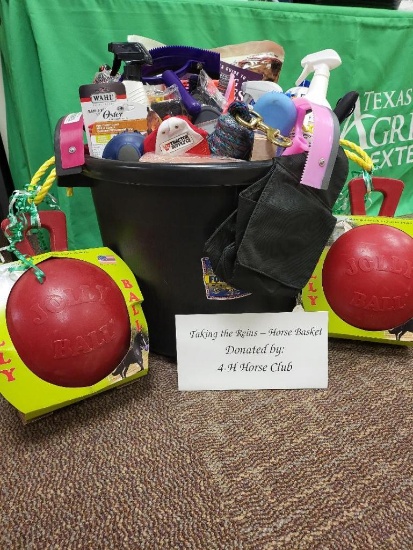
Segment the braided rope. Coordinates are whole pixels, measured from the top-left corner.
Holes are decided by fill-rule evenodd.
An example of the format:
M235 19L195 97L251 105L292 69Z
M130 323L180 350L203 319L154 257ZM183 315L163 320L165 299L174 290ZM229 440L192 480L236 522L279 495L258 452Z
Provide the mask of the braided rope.
M53 168L42 185L38 190L33 201L35 205L39 205L46 197L56 178L56 170L57 169ZM27 188L27 192L31 192L35 189L39 182L47 171L55 162L55 158L54 156L49 159L43 163L43 164L37 171L32 178L30 183ZM73 188L69 186L66 190L66 194L69 198L73 196Z
M240 117L247 122L251 120L252 116L247 105L243 102L235 101L228 107L228 112L219 116L215 129L207 138L208 144L212 155L214 155L245 160L250 160L254 141L254 133L252 129L245 126L241 126L235 117Z
M348 147L356 152L353 153L344 149L346 156L351 160L360 166L365 172L371 173L374 168L374 164L370 156L360 147L354 143L348 140L340 139L340 144L343 148Z
M44 199L48 193L53 184L56 177L56 170L54 167L50 172L43 184L39 187L33 201L35 205L40 204ZM53 156L42 164L42 165L36 172L32 178L27 188L28 192L33 192L38 185L40 181L46 173L49 168L55 163L55 157Z

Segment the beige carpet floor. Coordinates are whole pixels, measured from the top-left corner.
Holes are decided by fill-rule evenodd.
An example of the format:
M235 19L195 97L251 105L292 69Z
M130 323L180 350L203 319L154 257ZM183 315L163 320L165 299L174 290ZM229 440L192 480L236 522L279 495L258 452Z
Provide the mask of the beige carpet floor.
M162 357L151 355L149 375L128 386L98 395L24 427L14 409L0 397L1 472L0 477L0 550L56 550L145 549L238 550L389 549L406 550L413 549L413 349L332 339L329 350L329 388L325 390L178 392L176 364Z

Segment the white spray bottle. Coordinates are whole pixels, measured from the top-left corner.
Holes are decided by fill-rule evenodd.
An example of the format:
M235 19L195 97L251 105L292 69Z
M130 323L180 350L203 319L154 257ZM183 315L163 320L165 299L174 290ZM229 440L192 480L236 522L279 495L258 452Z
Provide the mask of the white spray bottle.
M327 95L330 73L331 70L340 66L342 62L340 57L337 52L331 49L326 49L308 55L303 58L301 62L303 70L296 82L297 87L309 74L314 73L307 93L305 96L308 100L320 105L332 108L327 100Z
M297 86L312 73L314 73L307 91L304 97L311 102L331 109L331 106L327 99L327 95L330 73L331 70L341 65L341 59L337 52L331 49L327 49L307 55L303 58L301 62L303 69L301 74L296 81ZM313 112L308 112L303 121L303 136L310 146L311 145L314 126L314 121Z

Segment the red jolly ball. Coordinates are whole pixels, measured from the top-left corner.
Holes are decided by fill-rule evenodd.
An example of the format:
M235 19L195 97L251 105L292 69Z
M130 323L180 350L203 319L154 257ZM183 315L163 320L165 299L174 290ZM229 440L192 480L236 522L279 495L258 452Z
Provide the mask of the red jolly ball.
M342 320L355 327L369 331L388 330L404 323L413 317L413 238L403 231L383 224L367 224L347 231L334 242L327 254L323 265L322 276L323 291L331 308Z
M120 289L109 275L99 267L81 260L69 258L51 258L37 264L46 276L41 285L31 271L26 272L17 280L10 293L6 308L6 322L15 349L26 366L38 377L49 383L65 387L81 387L93 385L105 378L122 360L129 348L130 342L130 322L125 301Z

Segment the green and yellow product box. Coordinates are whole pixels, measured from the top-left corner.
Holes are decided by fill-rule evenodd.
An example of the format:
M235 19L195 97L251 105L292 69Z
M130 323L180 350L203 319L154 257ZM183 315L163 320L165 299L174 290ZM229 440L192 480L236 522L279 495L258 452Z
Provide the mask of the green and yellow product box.
M336 226L324 250L310 279L302 291L302 305L305 311L311 312L318 311L329 311L329 336L333 337L407 346L413 346L413 313L403 324L384 330L363 330L347 323L334 312L328 302L323 289L323 266L331 246L345 233L358 227L370 224L378 224L395 228L404 232L413 238L413 218L399 218L360 216L337 216ZM403 259L404 264L411 267L403 273L412 278L412 283L406 287L410 294L409 303L411 308L411 297L413 281L413 258L410 250L406 250ZM372 301L369 307L373 310L376 306ZM370 304L365 303L364 308ZM339 287L336 292L341 292Z

